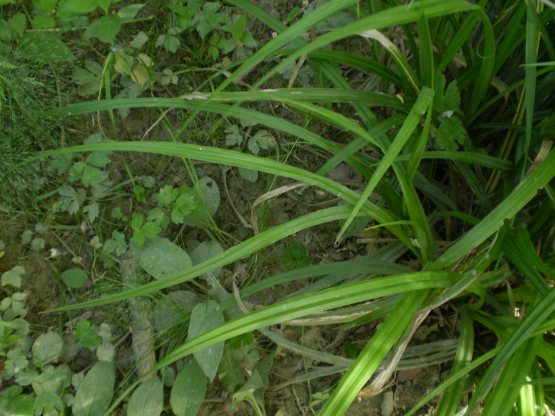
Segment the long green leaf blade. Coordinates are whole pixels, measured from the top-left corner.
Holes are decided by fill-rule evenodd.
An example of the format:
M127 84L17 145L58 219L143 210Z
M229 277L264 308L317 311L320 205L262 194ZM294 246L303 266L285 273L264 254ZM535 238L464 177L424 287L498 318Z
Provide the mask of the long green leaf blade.
M387 277L369 279L362 282L343 285L316 293L312 293L281 301L267 307L252 312L247 315L229 322L215 329L201 335L178 348L169 354L160 362L158 366L163 366L182 358L193 352L211 345L256 329L299 318L312 314L386 296L391 296L396 294L435 288L446 288L455 282L459 275L455 273L443 272L419 272Z
M493 358L499 351L502 347L496 347L474 360L469 364L455 373L451 375L438 386L425 396L406 413L406 416L412 416L421 408L435 397L440 394L448 388L456 383L471 372Z
M546 186L555 175L555 151L552 151L515 189L503 202L496 207L478 224L468 232L458 241L433 262L427 265L427 269L439 269L447 267L454 263L477 247L501 228L505 220L512 218L525 206L532 200L538 191Z
M70 105L45 112L44 115L59 116L69 116L118 109L141 108L176 108L207 112L219 114L225 117L232 117L242 120L247 120L255 124L260 124L296 137L302 140L315 145L333 154L341 150L341 146L323 138L307 129L281 118L273 116L260 112L222 103L198 100L187 100L171 98L137 98L133 99L119 99L84 102ZM360 158L356 155L348 159L354 167L364 169Z
M218 87L217 91L221 91L235 80L241 77L269 56L288 43L294 41L318 23L340 11L357 3L358 0L335 0L324 4L316 8L310 13L277 36L265 45L248 59Z
M359 199L359 195L348 188L330 179L308 171L266 158L250 155L235 151L205 146L178 143L145 141L139 142L118 142L107 141L99 143L74 146L44 152L31 160L62 154L101 151L117 151L150 153L154 154L188 158L206 162L255 170L288 178L321 188L327 191L346 202L353 204ZM380 223L390 223L394 220L387 210L381 208L367 201L364 206L365 212ZM402 234L400 238L407 242L408 238ZM392 231L399 230L398 227L393 226Z
M526 317L503 346L476 387L475 392L469 405L469 410L475 409L488 394L493 387L499 374L509 359L534 333L537 328L555 311L555 289L551 289L548 295L543 298Z
M408 292L416 292L416 297L412 298L412 293L406 296L407 307L415 306L422 295L427 293L427 289L449 287L460 277L457 273L441 272L420 272L387 277L370 279L360 282L344 285L314 293L307 294L284 300L242 316L204 333L180 346L161 359L152 371L156 371L209 346L257 329L316 313L378 298ZM112 404L112 409L142 381L139 380L127 389L117 401ZM392 332L390 327L387 332L381 331L380 337L388 336Z
M505 416L511 414L514 408L514 404L518 396L519 392L524 386L526 377L530 370L536 357L536 351L542 337L535 337L526 341L508 360L496 383L495 388L488 394L483 408L482 415L487 416Z
M536 95L536 73L537 69L534 64L537 62L537 54L539 43L539 33L537 25L536 6L535 2L530 1L526 1L527 8L526 31L525 54L526 65L525 68L525 131L524 140L520 148L521 152L520 157L525 163L523 163L523 169L526 169L528 156L531 143L533 122L534 120L534 111Z
M345 232L359 212L389 168L394 163L395 159L411 137L421 118L431 105L433 98L433 90L428 88L424 88L418 98L390 147L388 148L363 192L353 209L349 217L343 225L336 239L337 242Z
M374 29L380 29L414 22L424 18L432 18L454 13L475 10L479 10L479 7L465 1L453 0L446 2L442 0L427 0L394 7L378 12L335 30L322 36L305 46L297 50L284 59L256 83L255 86L261 85L285 67L293 63L295 59L308 54L325 46L342 39L367 32Z
M450 375L452 376L456 375L458 371L466 367L471 362L474 348L474 333L472 320L466 310L463 310L460 326L460 331L459 344L453 365L452 364ZM437 410L437 414L442 415L450 415L455 414L459 403L464 386L465 378L461 378L452 385L447 388L444 394Z
M393 311L380 326L376 333L361 352L350 369L342 378L338 386L320 413L320 416L330 416L343 415L362 388L378 368L380 364L387 354L403 335L428 294L427 290L405 294Z

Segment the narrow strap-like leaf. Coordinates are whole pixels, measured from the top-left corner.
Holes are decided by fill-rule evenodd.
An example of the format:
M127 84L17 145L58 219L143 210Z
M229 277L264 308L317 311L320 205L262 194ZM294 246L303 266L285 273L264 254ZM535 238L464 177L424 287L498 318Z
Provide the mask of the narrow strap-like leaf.
M336 239L337 242L342 236L350 225L387 171L391 166L400 152L411 137L421 119L431 104L433 99L433 90L428 88L424 88L418 98L393 142L387 150L352 211L349 217L343 225Z

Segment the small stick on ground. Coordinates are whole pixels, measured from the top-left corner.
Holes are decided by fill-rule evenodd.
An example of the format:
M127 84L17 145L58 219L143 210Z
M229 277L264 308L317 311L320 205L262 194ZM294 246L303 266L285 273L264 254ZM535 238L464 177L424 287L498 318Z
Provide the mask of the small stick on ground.
M132 336L132 346L136 361L137 371L138 376L141 377L149 373L152 368L156 365L156 361L154 351L154 331L152 321L152 305L150 300L145 297L135 297L128 300L130 316L130 329ZM135 286L144 283L137 261L133 254L130 250L121 257L120 267L122 278L124 283L130 286ZM155 375L152 372L148 377Z

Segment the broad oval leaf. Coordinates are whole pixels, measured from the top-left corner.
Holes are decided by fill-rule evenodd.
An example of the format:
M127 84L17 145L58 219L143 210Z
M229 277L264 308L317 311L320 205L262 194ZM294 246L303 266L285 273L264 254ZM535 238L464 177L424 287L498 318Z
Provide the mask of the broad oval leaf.
M127 416L156 416L160 415L163 409L163 383L156 377L151 377L143 382L133 394L130 399L127 410Z
M86 375L77 390L72 408L73 416L93 416L104 415L107 411L113 395L115 380L115 367L114 362L98 361Z
M124 7L119 10L118 9L117 16L118 16L123 20L130 20L135 18L139 12L145 5L146 4L132 4Z
M141 268L157 279L162 279L170 275L181 273L192 267L192 262L188 254L180 247L165 238L156 237L158 238L147 239L145 243L140 247L134 247L137 259Z
M211 215L214 215L218 208L221 200L220 195L220 191L218 186L216 182L210 177L206 176L199 180L199 184L203 192L206 206Z
M222 309L218 303L214 301L209 301L196 305L191 314L188 332L188 339L190 340L206 332L223 324L225 320ZM194 357L202 369L205 375L212 381L217 373L217 371L223 353L224 343L220 342L198 351L194 353Z
M211 240L209 241L202 242L195 247L191 252L190 256L193 263L195 265L205 262L211 258L221 254L224 251L221 245L217 241ZM221 272L221 267L212 271L213 275L217 275Z
M47 362L52 361L57 359L61 352L63 347L63 341L62 337L58 334L54 332L48 332L41 335L37 338L33 344L32 348L33 356L43 362Z
M180 371L174 382L170 397L170 404L173 411L177 416L195 416L197 413L204 399L207 385L207 379L202 370L194 359L187 362Z

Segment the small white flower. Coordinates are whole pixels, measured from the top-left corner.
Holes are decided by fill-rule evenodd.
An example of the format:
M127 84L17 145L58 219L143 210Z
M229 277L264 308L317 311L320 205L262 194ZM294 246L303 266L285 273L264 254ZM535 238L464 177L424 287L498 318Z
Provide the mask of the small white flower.
M455 113L452 110L448 110L443 112L439 115L443 118L449 118Z

